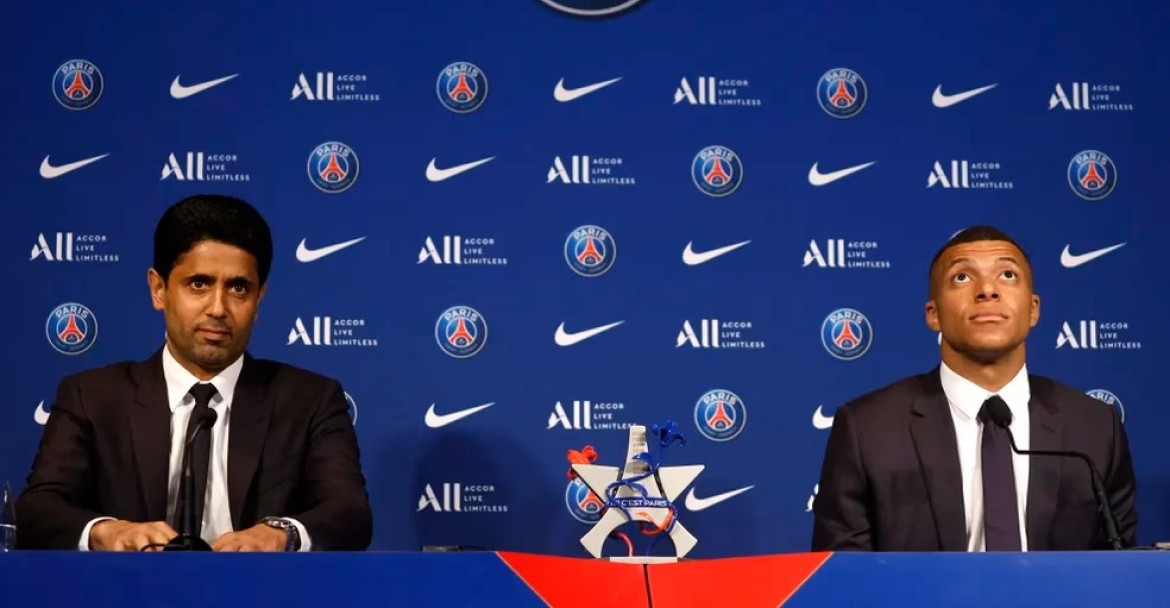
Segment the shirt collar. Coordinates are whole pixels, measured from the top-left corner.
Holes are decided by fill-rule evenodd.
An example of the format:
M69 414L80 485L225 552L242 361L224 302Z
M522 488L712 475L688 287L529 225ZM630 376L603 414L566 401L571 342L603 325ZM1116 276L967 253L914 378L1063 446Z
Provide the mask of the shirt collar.
M976 418L985 400L993 394L997 394L1006 402L1013 414L1013 418L1027 412L1030 398L1030 390L1026 365L1022 366L1018 373L997 393L990 392L958 374L944 363L940 363L939 373L944 392L948 400L952 405L969 418Z
M193 397L188 398L190 389L194 384L202 382L182 366L174 357L170 351L170 347L167 345L163 347L162 362L164 377L167 385L168 405L172 412L182 405L194 405ZM243 366L244 358L242 354L238 359L208 381L215 386L222 403L231 403L235 388Z

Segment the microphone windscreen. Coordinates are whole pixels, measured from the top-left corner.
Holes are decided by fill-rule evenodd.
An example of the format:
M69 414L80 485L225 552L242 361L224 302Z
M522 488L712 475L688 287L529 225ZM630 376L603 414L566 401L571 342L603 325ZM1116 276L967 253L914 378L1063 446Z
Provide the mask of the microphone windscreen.
M1012 423L1013 416L1009 407L1003 399L997 395L993 395L986 402L987 411L992 421L999 426L1006 427Z

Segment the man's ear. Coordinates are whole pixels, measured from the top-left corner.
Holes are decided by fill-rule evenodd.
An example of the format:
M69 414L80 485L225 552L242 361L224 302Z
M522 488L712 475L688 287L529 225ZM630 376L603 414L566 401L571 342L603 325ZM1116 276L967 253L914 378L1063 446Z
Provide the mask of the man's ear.
M152 304L155 310L164 310L166 288L166 281L152 268L147 272L148 285Z
M931 299L925 303L925 318L926 324L931 331L936 333L941 331L941 326L939 320L937 307L933 299Z
M264 283L260 288L257 301L257 306L254 312L253 323L258 319L259 313L259 305L263 300L266 294L267 283Z
M1031 299L1030 320L1030 327L1035 327L1038 323L1040 316L1040 298L1038 294L1033 294Z

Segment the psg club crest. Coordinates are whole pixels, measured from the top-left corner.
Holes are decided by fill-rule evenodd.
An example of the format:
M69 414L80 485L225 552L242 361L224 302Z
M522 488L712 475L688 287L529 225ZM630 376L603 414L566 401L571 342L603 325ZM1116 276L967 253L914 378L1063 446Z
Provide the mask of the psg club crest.
M818 103L825 112L834 118L845 119L851 118L860 113L865 106L868 98L868 89L866 83L858 73L848 68L835 68L826 72L818 81L817 94Z
M71 110L85 110L94 106L99 100L104 90L104 77L96 65L86 60L80 59L74 59L64 63L55 71L53 79L53 90L54 96L60 105Z
M693 158L691 170L692 180L698 189L709 196L716 197L725 197L735 192L742 182L744 170L742 161L736 153L729 148L718 145L712 145L704 148Z
M644 1L645 0L541 0L542 4L564 13L580 17L602 17L616 15L630 9Z
M476 65L466 62L456 62L447 66L441 71L436 83L436 92L441 103L449 110L456 113L470 113L480 108L485 101L488 93L488 84L485 73Z
M352 187L358 177L359 171L359 162L356 153L348 146L340 142L332 141L321 144L315 148L308 159L307 168L308 177L315 187L324 192L331 194L341 193Z
M733 392L721 389L707 391L696 403L694 411L694 419L696 426L701 434L709 440L722 442L729 441L737 437L743 430L746 424L746 409L743 401Z
M479 353L486 342L487 336L487 325L482 315L473 308L465 306L454 306L443 312L436 323L435 330L435 338L440 348L448 355L455 358L469 358Z
M1110 157L1104 153L1094 150L1087 150L1079 153L1071 160L1068 169L1068 182L1073 191L1081 198L1091 201L1099 201L1109 196L1117 184L1117 169Z
M872 344L873 332L870 322L865 315L855 309L843 308L834 311L825 318L821 330L821 338L825 349L832 357L845 361L853 361L863 356Z
M1103 402L1113 407L1117 412L1123 425L1125 421L1125 409L1120 399L1111 391L1103 389L1092 389L1084 393L1088 396Z
M357 415L358 415L356 403L352 397L348 392L343 392L347 405L347 414L351 421L351 424L356 425Z
M703 470L704 465L662 466L664 451L675 444L686 445L673 420L662 424L653 424L649 428L639 425L630 426L627 458L623 467L591 464L597 457L596 451L588 445L581 451L569 450L570 469L568 473L571 482L566 491L567 506L575 518L584 523L597 522L581 539L582 546L595 558L603 558L603 545L608 538L623 539L628 549L627 558L634 558L635 548L632 536L621 530L631 524L651 539L644 551L648 557L658 541L667 536L673 544L675 557L682 558L697 545L697 539L679 523L675 500Z
M570 480L566 487L565 496L566 508L572 517L583 524L596 524L601 518L601 513L605 507L605 503L578 477L574 475L570 469ZM592 446L587 446L581 451L569 450L569 458L571 463L590 464L596 459L596 453Z
M85 305L70 302L62 304L56 307L49 316L46 322L46 336L51 346L60 353L68 355L78 355L90 349L96 341L98 329L96 317Z
M584 277L596 277L605 274L613 265L616 259L616 243L610 233L601 227L590 225L586 225L577 228L570 233L564 245L564 256L567 263L574 272Z

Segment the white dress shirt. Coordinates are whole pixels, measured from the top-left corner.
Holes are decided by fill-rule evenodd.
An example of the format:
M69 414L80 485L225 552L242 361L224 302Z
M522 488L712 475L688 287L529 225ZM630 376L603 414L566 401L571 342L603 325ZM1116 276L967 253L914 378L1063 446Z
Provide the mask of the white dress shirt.
M992 393L963 378L942 362L940 366L940 377L954 424L961 468L968 545L967 550L973 552L985 552L984 510L981 457L982 426L977 417L984 401L994 394L998 394L1007 404L1013 416L1010 426L1017 448L1027 450L1030 444L1029 387L1026 364L1016 376L997 393ZM1012 452L1012 463L1016 486L1021 549L1027 551L1027 537L1025 520L1029 470L1029 458Z
M210 457L200 537L210 545L222 535L233 530L228 494L228 471L227 467L231 404L244 361L243 355L207 382L215 386L217 392L208 406L217 413L217 420L211 428ZM201 381L178 363L171 353L169 345L162 349L162 366L167 389L168 405L172 413L170 426L171 442L168 479L166 521L171 523L177 506L181 467L186 432L190 416L196 402L189 389ZM308 551L312 544L302 523L292 518L283 518L294 524L300 534L300 551ZM79 549L88 551L90 530L95 523L110 517L101 517L88 523L81 535Z

